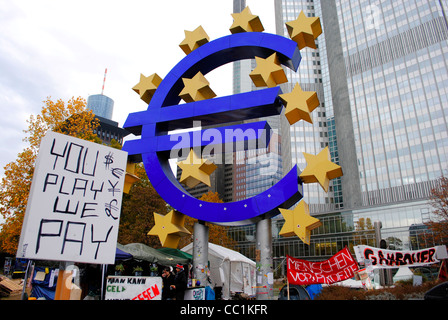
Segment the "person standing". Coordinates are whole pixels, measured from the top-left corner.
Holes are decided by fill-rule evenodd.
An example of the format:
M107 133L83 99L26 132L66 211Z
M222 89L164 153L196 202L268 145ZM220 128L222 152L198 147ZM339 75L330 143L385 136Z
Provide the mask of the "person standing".
M184 297L185 291L187 287L187 276L182 265L178 264L176 266L176 274L174 278L174 285L170 286L175 289L175 296L176 300L184 300Z
M162 300L173 300L174 298L175 292L173 288L172 289L172 285L174 285L174 276L172 273L170 268L164 268L162 272L163 289L162 290Z

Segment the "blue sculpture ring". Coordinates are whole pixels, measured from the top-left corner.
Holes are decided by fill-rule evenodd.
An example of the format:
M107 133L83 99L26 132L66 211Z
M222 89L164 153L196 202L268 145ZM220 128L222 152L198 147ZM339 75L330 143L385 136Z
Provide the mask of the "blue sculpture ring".
M199 200L190 195L177 180L173 174L168 161L172 148L185 148L204 147L211 142L194 139L184 139L185 145L177 143L183 134L192 136L193 132L174 135L167 135L170 130L191 128L193 121L199 120L203 126L220 124L240 120L279 115L283 107L278 96L281 92L279 87L270 88L256 91L194 102L179 105L180 99L179 94L183 88L182 78L192 78L200 71L204 75L218 67L230 62L257 57L266 58L276 52L280 63L297 72L301 59L297 43L281 36L266 33L250 32L230 35L211 41L191 52L172 69L159 85L150 102L146 111L130 113L123 127L142 138L125 142L123 150L127 151L130 159L135 162L143 161L149 180L160 196L176 210L196 219L223 225L241 225L253 223L265 218L269 218L279 214L279 208L289 208L302 198L302 185L298 176L297 165L276 184L267 190L251 198L229 203L213 203ZM220 127L216 130L237 129L254 129L267 128L266 122L256 122L247 124ZM236 142L225 140L226 144Z

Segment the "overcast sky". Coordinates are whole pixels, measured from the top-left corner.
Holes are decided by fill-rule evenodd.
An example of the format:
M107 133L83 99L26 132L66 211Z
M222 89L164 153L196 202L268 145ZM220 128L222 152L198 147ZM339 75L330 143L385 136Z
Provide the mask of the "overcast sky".
M233 21L231 14L233 9L233 0L172 0L168 1L134 0L0 0L0 106L1 110L0 123L2 138L0 146L0 177L4 176L4 165L16 159L18 153L25 147L23 130L27 128L26 120L33 114L39 114L46 97L66 100L80 96L86 99L89 95L101 93L105 68L108 69L104 93L115 101L113 118L121 127L130 112L145 110L147 106L131 88L139 82L140 72L147 76L156 73L163 78L185 55L178 45L184 40L184 30L192 31L201 25L212 40L230 34L229 29ZM265 28L265 32L275 33L273 0L246 0L252 13L259 16ZM231 70L229 65L211 72L207 77L218 96L231 94Z

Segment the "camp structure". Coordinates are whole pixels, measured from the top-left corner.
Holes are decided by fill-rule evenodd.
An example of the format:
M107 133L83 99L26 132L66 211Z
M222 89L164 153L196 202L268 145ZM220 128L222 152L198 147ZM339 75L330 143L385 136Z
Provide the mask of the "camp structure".
M210 266L210 278L212 287L216 289L216 287L222 287L222 299L230 299L233 293L244 293L250 296L255 295L256 267L256 263L238 252L223 247L215 244L209 243L208 246L208 258ZM180 250L193 255L193 244L191 243Z
M398 281L404 281L408 280L413 279L413 272L408 268L410 267L400 267L397 272L393 277L393 281L394 283Z
M185 265L189 263L189 258L177 256L162 252L158 250L141 243L132 243L124 245L117 243L117 248L124 252L132 255L133 259L145 261L152 263L156 263L160 265L167 266L174 266L177 264L181 264Z

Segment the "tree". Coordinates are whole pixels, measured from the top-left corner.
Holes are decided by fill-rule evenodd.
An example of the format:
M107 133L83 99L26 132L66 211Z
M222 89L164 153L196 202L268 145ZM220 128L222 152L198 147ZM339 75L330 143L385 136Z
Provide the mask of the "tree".
M5 221L1 226L0 235L0 250L10 254L15 254L18 246L21 230L34 170L34 165L39 149L41 139L50 130L57 132L91 141L98 142L99 138L94 134L94 130L98 127L99 123L95 118L94 114L86 109L86 102L82 97L72 98L66 103L60 99L55 102L48 98L45 101L40 114L35 117L32 115L28 121L28 129L24 131L27 135L23 140L29 144L23 151L19 153L16 160L8 164L4 168L4 176L0 185L0 211Z
M134 174L140 178L131 188L128 194L123 194L123 199L118 238L118 242L122 244L135 243L143 243L149 246L156 247L161 247L157 237L148 236L147 234L154 225L154 212L161 214L165 214L169 211L165 202L157 193L148 179L143 165L141 163L136 165Z
M433 209L431 219L429 222L425 222L425 225L433 232L434 236L436 242L440 244L448 244L448 177L443 176L438 179L439 183L438 187L431 190L431 194L429 202Z
M355 245L375 245L374 240L375 239L371 236L374 234L374 226L371 220L372 219L368 217L366 218L359 218L357 222L355 224L355 229L353 235L353 243L350 244L350 249L352 250Z
M223 246L227 248L233 249L237 245L236 241L229 237L227 233L228 227L218 225L211 223L206 224L209 228L209 242ZM199 200L218 203L224 203L219 197L219 193L210 191L207 193L203 194ZM193 229L194 223L199 220L187 217L185 223L185 227L193 234ZM192 237L182 237L180 241L180 246L181 248L192 242Z

